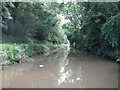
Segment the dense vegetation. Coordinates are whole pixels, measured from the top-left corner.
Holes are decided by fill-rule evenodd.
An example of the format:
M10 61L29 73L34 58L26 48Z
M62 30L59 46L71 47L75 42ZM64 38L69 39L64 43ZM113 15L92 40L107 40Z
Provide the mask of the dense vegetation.
M70 3L65 6L67 7L66 10L64 12L65 15L71 22L65 25L64 24L64 28L69 30L70 32L67 34L72 46L73 46L78 49L83 50L99 55L111 58L119 61L120 59L120 21L120 2L88 2L84 3Z
M54 5L58 6L60 5L56 3L40 3L34 2L30 3L16 2L13 3L7 2L5 3L1 3L2 5L2 24L1 22L2 30L2 50L0 51L1 55L1 56L5 56L2 58L12 61L18 61L24 56L23 54L27 55L26 57L32 56L38 54L40 54L46 52L52 48L59 46L59 44L67 44L68 42L67 38L64 33L61 27L60 26L60 19L57 15L56 11L52 9L48 8L51 7L51 4Z
M103 56L108 57L115 60L120 60L120 6L120 2L111 2L113 3L107 2L77 2L59 3L53 2L55 3L50 3L26 2L28 3L20 2L3 2L5 3L0 3L2 7L1 8L1 14L2 20L0 23L0 25L2 29L2 42L1 46L3 47L0 51L0 56L3 56L5 60L6 59L12 61L19 61L22 57L21 53L25 52L26 57L32 56L36 54L40 54L45 52L51 48L51 47L62 44L67 44L69 39L71 46L72 47L73 47L80 50L84 50L95 54ZM70 21L64 24L61 24L61 19L58 15L63 15L65 19Z

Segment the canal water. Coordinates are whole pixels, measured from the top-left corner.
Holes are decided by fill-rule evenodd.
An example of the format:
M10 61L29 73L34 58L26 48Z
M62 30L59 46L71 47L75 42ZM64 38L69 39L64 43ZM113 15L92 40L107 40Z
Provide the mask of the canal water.
M65 48L61 48L56 52L50 54L46 54L33 57L31 60L24 63L12 65L2 70L2 87L5 88L118 88L118 64L115 62L111 60L107 59L94 55L92 55L83 51L71 50L69 50Z

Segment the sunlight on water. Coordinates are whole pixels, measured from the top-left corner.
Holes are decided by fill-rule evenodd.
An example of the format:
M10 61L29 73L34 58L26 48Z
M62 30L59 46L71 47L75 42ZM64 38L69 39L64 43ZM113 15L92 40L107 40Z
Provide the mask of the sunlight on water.
M65 68L63 67L61 67L60 73L61 73L65 72Z
M66 79L67 79L71 76L70 72L63 72L65 73L61 73L61 75L59 79L58 78L58 83L59 85L66 81Z
M63 54L63 56L61 60L64 62L60 63L60 69L59 76L60 76L57 81L58 83L58 85L60 85L64 83L74 83L76 81L81 80L81 68L80 66L77 73L79 73L78 78L77 76L74 78L73 79L74 74L72 77L72 73L73 75L74 73L75 72L70 69L68 69L69 59L68 60L68 55L70 52L70 46L69 45L65 48L67 49L63 51L65 52L60 54Z
M5 68L2 72L3 79L2 80L2 87L5 88L49 88L93 88L117 88L118 86L118 73L117 71L118 67L116 63L106 60L97 56L91 55L88 54L83 52L79 52L75 50L71 50L70 52L70 48L69 45L67 45L57 50L57 52L49 54L48 56L42 55L33 57L33 61L28 62L20 64L12 65L7 68Z

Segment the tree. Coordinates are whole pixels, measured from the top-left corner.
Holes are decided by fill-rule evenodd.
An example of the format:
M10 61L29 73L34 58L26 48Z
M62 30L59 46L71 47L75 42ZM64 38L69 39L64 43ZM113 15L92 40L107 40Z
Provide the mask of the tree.
M64 34L60 27L59 23L60 19L58 18L55 10L47 3L41 3L31 2L27 3L23 2L19 3L20 2L16 2L14 3L13 3L15 7L13 8L9 8L10 10L11 15L13 19L12 20L8 20L7 23L8 29L5 31L3 31L4 36L10 36L14 39L11 43L16 42L24 43L29 42L30 38L31 39L36 42L42 42L47 41L59 43L63 43L65 39L64 36ZM54 5L58 5L56 3L50 4Z

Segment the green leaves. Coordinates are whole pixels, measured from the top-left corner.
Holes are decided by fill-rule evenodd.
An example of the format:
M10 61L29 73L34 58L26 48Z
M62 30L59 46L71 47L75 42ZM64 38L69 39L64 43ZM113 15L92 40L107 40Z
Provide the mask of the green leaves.
M67 40L65 34L67 35L69 40L70 40L71 44L77 48L89 51L95 53L103 54L107 56L111 57L115 59L119 57L118 56L116 52L119 47L120 49L120 13L119 4L116 2L68 2L67 4L61 3L61 4L54 2L45 3L27 2L16 3L4 3L3 6L3 10L2 8L3 13L4 21L2 21L2 25L5 23L8 30L2 30L4 35L12 37L14 43L15 42L21 41L21 43L25 42L26 43L31 43L31 44L44 42L48 41L54 43L52 44L65 43ZM62 28L62 23L60 26L61 19L57 16L62 15L71 22L64 24ZM8 50L12 53L13 53L13 49ZM11 53L11 58L14 59L13 55ZM8 17L10 20L11 16L13 19L8 21Z
M0 5L1 5L2 15L5 19L14 19L12 17L9 9L12 8L14 8L15 7L13 3L11 2L1 2Z
M5 26L10 27L6 30L3 30L3 34L5 34L5 36L11 36L13 39L11 43L15 42L18 43L30 43L32 41L33 41L32 43L34 43L34 41L38 41L42 42L47 41L59 43L63 43L65 39L64 38L64 31L61 29L60 24L60 18L56 15L60 13L59 6L59 4L57 3L53 3L31 2L24 2L18 3L20 2L16 2L12 4L16 7L12 8L8 7L7 9L11 10L10 11L10 15L12 16L13 20L5 20L5 21L7 25ZM28 39L29 37L30 39ZM32 40L30 40L31 38ZM5 14L4 15L5 17Z
M116 53L120 47L120 39L119 41L120 35L120 16L119 12L120 12L119 8L119 4L118 3L110 2L90 2L86 3L70 3L65 6L70 8L65 8L67 11L67 13L65 13L66 17L70 20L72 24L63 25L65 26L63 27L69 31L67 32L72 32L67 34L71 43L75 45L75 47L80 49L89 51L96 54L103 55L110 58L114 59L118 58L119 55Z
M102 30L102 35L106 38L104 39L108 40L108 41L110 45L111 43L112 47L118 47L118 41L120 32L119 27L120 29L119 25L120 27L120 14L119 13L115 16L110 17L110 19L108 19L108 21L103 25Z

